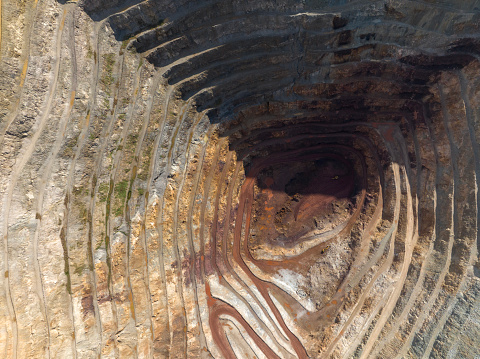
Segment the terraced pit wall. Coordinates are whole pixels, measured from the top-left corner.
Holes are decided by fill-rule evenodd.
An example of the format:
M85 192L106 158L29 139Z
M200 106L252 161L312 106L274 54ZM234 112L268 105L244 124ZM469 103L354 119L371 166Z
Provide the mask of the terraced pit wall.
M479 260L480 90L480 2L472 0L402 1L339 0L275 1L106 1L2 0L0 50L0 259L0 358L480 358L480 264Z

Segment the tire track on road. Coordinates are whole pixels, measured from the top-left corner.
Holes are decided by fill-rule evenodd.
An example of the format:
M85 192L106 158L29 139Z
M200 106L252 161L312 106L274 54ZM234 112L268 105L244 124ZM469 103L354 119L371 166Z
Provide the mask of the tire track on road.
M19 162L15 167L10 179L6 194L5 217L3 223L3 227L5 231L3 240L4 244L4 261L7 271L9 270L8 243L9 214L15 186L23 169L34 152L36 143L42 133L47 121L47 118L51 110L54 95L57 87L61 56L61 38L63 34L63 24L67 12L65 9L60 21L60 25L57 35L55 58L56 59L53 74L53 78L50 87L49 95L42 115L38 121L38 128L24 150ZM17 359L18 331L18 326L16 316L16 312L10 287L10 279L8 275L5 279L7 296L9 299L9 305L10 314L13 318L14 335L13 340L13 357ZM23 87L23 81L21 81L21 87ZM12 116L12 121L16 117ZM24 73L27 73L25 68Z
M36 278L39 284L38 293L44 313L46 324L49 344L47 349L49 359L51 355L50 350L50 322L46 302L42 274L38 258L38 251L39 231L42 226L42 220L44 196L48 178L52 176L51 170L55 160L60 150L62 142L64 139L65 131L70 118L74 103L77 84L77 80L76 73L77 73L75 55L75 45L74 41L70 41L71 47L71 54L73 61L72 74L72 83L70 91L70 100L67 108L61 118L55 140L53 145L46 160L46 164L37 189L38 196L36 196L36 202L35 206L36 212L36 227L34 235L34 265L36 274ZM70 15L73 11L71 6L67 6L68 12L65 12L61 21L63 25L68 13ZM74 30L74 23L72 20L72 29L70 29L70 39ZM59 57L59 67L61 60ZM54 97L54 90L52 94Z

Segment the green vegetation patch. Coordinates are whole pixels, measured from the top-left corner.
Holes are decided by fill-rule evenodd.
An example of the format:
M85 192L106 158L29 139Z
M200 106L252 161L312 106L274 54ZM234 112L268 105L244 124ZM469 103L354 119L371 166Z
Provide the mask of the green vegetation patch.
M138 174L138 178L143 181L147 180L150 168L150 164L153 150L153 146L149 146L146 150L144 154L144 156L142 156L142 160L140 164L140 170Z
M113 73L115 62L115 56L112 52L103 56L104 60L104 73L100 81L103 84L108 95L110 95L109 88L115 81L115 77L114 79Z
M88 268L88 265L84 263L84 264L79 265L77 266L78 265L73 265L74 267L74 272L76 275L80 275L82 274L84 270Z
M107 199L109 188L109 184L107 183L101 183L98 188L98 198L100 202L105 202Z
M95 250L100 250L98 249L102 248L102 246L104 242L103 238L102 240L99 240L95 248ZM104 234L105 233L102 233L102 238Z
M136 146L137 143L139 138L139 134L137 133L132 133L127 136L126 144L128 147L129 148Z
M114 192L116 205L114 206L114 210L113 212L115 216L121 216L123 213L123 209L125 201L127 197L128 187L128 180L124 180L119 182L115 185L115 190Z
M115 187L115 197L123 202L125 201L128 188L128 180L125 180L118 182Z

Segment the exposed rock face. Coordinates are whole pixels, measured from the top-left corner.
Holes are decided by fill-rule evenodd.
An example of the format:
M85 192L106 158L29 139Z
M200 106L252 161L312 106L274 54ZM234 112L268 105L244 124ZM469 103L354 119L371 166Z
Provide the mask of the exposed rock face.
M478 183L480 176L480 2L471 0L408 1L390 0L247 1L85 0L80 3L49 0L2 0L1 4L0 70L0 234L0 356L6 358L260 358L480 358L480 222Z

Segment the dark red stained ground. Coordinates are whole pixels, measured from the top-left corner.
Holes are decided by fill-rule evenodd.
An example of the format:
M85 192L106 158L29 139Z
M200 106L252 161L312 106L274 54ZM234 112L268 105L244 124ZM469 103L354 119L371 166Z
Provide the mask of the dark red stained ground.
M260 192L255 194L255 211L252 231L258 234L262 241L277 245L288 247L297 245L303 236L316 227L316 218L320 218L329 212L329 204L338 199L348 198L353 192L355 180L351 164L342 157L334 154L322 154L317 161L307 163L302 165L300 157L295 163L284 163L282 168L269 171L274 177L257 178L256 182L264 185ZM262 173L258 176L262 177Z
M316 246L295 257L282 261L271 261L255 260L251 254L248 245L248 240L252 224L252 209L254 201L255 183L259 183L259 173L268 166L280 165L285 169L283 173L289 181L297 174L292 163L325 160L342 165L322 167L310 174L309 178L297 187L300 196L285 220L288 224L287 239L294 243L308 227L304 224L309 221L313 215L325 210L327 205L336 199L348 197L353 191L355 180L350 162L338 154L324 152L327 147L356 152L350 148L342 145L330 146L319 145L308 148L308 152L303 149L276 154L254 162L241 188L235 215L234 237L232 250L233 258L227 253L227 237L224 232L221 236L222 248L221 259L223 268L234 275L229 261L235 261L255 285L290 342L298 357L303 359L308 357L303 345L287 326L277 307L273 302L270 293L278 292L276 287L271 283L261 280L252 273L244 260L244 255L265 273L273 273L282 268L296 268L308 266L317 257L326 244ZM228 314L238 321L268 358L278 357L252 329L243 319L236 309L212 296L208 283L205 283L210 313L210 324L215 341L226 358L234 358L234 354L229 344L219 320L219 315ZM280 170L280 178L264 178L263 181L266 197L263 219L265 226L274 227L274 215L284 206L286 198L292 195L286 187L285 179ZM217 260L217 224L218 218L215 210L213 234L213 243L210 256L213 268L218 272L220 281L224 281ZM365 164L362 160L363 174L360 200L349 221L353 223L358 216L365 197ZM231 199L228 195L227 214L231 205ZM242 226L245 231L242 246ZM224 170L220 184L224 181ZM218 208L218 197L214 208ZM230 221L227 217L226 224Z

